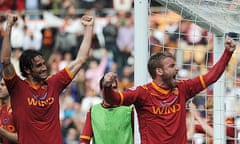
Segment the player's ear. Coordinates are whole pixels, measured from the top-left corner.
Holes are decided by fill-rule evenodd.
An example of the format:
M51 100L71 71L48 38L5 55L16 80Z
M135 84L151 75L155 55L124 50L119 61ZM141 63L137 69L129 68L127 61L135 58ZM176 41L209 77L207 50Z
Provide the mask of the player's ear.
M163 73L163 69L161 68L156 68L156 74L158 75L162 75Z
M31 73L31 70L25 67L24 70L28 75Z

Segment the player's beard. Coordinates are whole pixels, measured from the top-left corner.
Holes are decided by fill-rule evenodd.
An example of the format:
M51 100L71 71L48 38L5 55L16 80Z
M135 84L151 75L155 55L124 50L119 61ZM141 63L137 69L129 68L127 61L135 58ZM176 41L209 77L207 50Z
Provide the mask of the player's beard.
M165 82L165 84L169 89L173 89L176 88L176 81L173 75L169 74L164 72L163 79L162 77L164 84Z
M32 70L32 76L34 80L35 81L40 82L46 80L48 76L48 74L46 70L42 71L41 71L37 73L38 72L33 72Z

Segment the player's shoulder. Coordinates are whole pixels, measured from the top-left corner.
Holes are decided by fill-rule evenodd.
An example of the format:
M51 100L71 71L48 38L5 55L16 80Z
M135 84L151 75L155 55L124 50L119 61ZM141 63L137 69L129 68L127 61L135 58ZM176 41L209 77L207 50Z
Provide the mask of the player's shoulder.
M151 86L152 88L152 83L150 82L143 85L138 86L146 90L150 88Z

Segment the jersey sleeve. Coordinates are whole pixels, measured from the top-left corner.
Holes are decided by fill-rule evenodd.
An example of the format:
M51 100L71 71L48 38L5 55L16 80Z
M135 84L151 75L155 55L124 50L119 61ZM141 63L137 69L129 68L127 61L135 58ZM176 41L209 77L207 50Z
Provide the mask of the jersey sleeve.
M92 137L93 133L91 121L91 109L87 112L86 117L86 119L84 125L80 138L80 143L90 144L90 141Z
M223 54L216 64L211 68L207 74L203 75L203 79L206 86L208 86L212 84L218 80L224 71L227 66L229 61L230 61L232 54L233 53L227 50L225 50Z
M135 103L137 99L140 95L141 88L140 86L135 89L126 89L128 90L121 92L122 91L118 91L118 92L113 90L113 89L109 87L105 87L104 90L104 99L109 103L112 105L118 105L116 106L124 105L128 106Z
M71 82L73 77L72 76L68 69L69 68L65 68L63 69L57 73L53 75L49 76L49 78L47 80L49 84L54 85L55 89L59 89L57 90L61 91Z
M187 98L188 99L194 96L198 93L200 92L218 80L224 71L228 63L231 58L232 54L232 52L225 50L223 54L216 64L209 70L206 74L198 76L192 79L186 80L179 82L179 86L181 90L186 92Z
M7 87L8 91L10 95L11 97L12 95L11 94L15 87L17 87L17 83L18 84L22 81L19 76L15 73L11 78L7 78L3 77Z

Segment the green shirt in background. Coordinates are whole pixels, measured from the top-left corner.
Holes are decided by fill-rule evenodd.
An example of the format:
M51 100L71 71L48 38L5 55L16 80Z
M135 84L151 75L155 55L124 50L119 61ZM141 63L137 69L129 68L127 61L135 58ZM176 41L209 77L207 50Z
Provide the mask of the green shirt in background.
M103 108L101 104L96 104L98 105L94 105L91 109L91 120L93 131L93 138L92 140L93 144L134 144L133 137L132 116L133 106L123 106L112 108Z

